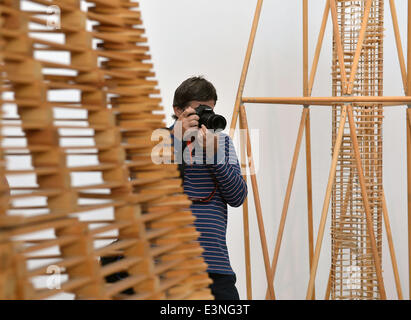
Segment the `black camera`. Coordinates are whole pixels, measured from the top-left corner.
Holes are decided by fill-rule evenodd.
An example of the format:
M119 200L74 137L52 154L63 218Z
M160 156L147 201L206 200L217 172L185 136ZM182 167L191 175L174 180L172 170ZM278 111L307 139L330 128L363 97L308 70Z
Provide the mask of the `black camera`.
M196 113L199 117L199 127L203 126L204 124L207 129L211 129L218 132L219 131L223 131L226 127L227 123L226 119L222 116L214 113L213 109L209 106L205 105L200 105L195 109Z

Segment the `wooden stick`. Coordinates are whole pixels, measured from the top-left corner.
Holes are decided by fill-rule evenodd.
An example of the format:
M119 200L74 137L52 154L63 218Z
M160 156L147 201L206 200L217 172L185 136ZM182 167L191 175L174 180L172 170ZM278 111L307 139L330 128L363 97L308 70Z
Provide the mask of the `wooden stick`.
M313 253L313 229L312 206L312 192L311 169L311 155L310 114L310 110L308 106L306 106L307 112L304 126L306 130L305 139L306 137L306 160L307 182L307 204L308 226L309 254L309 268L311 271L311 265ZM310 84L308 77L308 6L308 0L304 0L303 3L303 76L303 95L307 96L311 95ZM319 42L321 42L319 51L316 52L316 56L314 59L314 68L316 69L318 63L319 53L322 43L322 39L324 35L324 30L322 30L322 38L320 30L320 37ZM329 7L329 0L327 0L326 8L327 12L326 16L328 16L327 4ZM312 81L314 81L315 72L314 70ZM313 83L311 81L311 89ZM313 295L315 298L315 291Z
M411 95L411 85L411 0L408 0L408 18L407 45L407 95ZM410 294L411 292L411 286L410 288Z
M382 192L382 196L381 194L382 202L382 208L385 227L386 230L390 253L393 269L396 286L397 293L398 297L399 300L403 300L403 296L402 291L401 284L399 276L398 268L394 246L392 235L391 227L390 225L388 212L386 202L385 193L383 189Z
M303 95L306 96L308 95L308 0L303 0Z
M407 75L404 56L399 28L398 22L397 13L394 0L390 0L390 9L392 18L393 26L395 37L398 56L401 72L404 90L405 93L407 90Z
M361 54L366 31L368 24L368 20L371 7L372 3L372 0L367 0L365 7L364 14L360 31L357 45L356 50L354 57L353 63L351 67L351 72L348 84L347 93L347 94L351 94L353 89L354 81L356 77L359 61Z
M341 37L340 34L338 20L336 5L336 0L330 0L330 6L333 25L333 29L334 39L336 44L336 48L337 52L341 78L343 91L344 95L346 92L347 76L345 67L343 50Z
M314 82L318 65L318 63L321 51L327 23L330 9L330 0L326 0L326 3L322 20L322 22L315 51L315 53L312 65L308 87L308 96L311 96Z
M240 105L242 102L242 97L249 66L255 39L257 29L259 22L263 0L258 0L251 31L245 58L243 66L240 80L238 88L237 93L234 109L231 122L230 131L229 136L233 138L236 126L239 113Z
M306 121L305 129L306 145L306 160L307 182L307 200L308 230L309 252L309 262L310 266L309 270L311 271L311 267L313 258L314 250L313 225L313 217L312 194L312 186L311 151L311 140L310 117L310 110L308 110ZM313 299L315 299L315 286L313 292Z
M344 96L335 96L333 97L243 97L243 103L268 104L283 104L306 105L314 105L318 103L329 106L334 104L353 103L370 103L377 104L387 102L393 103L400 102L404 105L405 104L411 104L411 96Z
M411 128L409 123L411 120L411 115L410 110L411 106L409 104L409 108L407 110L407 173L407 188L408 192L407 197L408 219L408 242L409 276L409 296L411 300ZM408 0L408 23L407 46L407 95L411 94L411 0Z
M329 275L327 283L327 286L325 295L324 300L328 300L330 299L331 291L332 272L332 265L330 268Z
M247 299L252 301L252 281L251 277L250 244L249 226L248 203L248 196L243 203L243 223L244 237L245 259L246 279ZM247 168L246 153L245 148L247 136L245 136L245 129L243 125L242 113L240 113L240 141L241 164L242 174L243 178L247 185Z
M281 217L280 224L278 229L276 242L274 254L271 267L273 278L271 281L272 283L274 280L278 258L281 246L282 238L286 220L294 180L300 149L300 148L308 111L308 108L304 108L302 113L296 142L288 181ZM268 290L265 297L268 298Z
M409 274L409 296L411 300L411 109L407 107L406 117L407 139L407 198L408 220L408 252Z
M251 145L249 131L245 109L242 104L240 108L241 119L243 122L243 126L247 133L247 149L248 163L250 170L250 174L255 204L259 231L263 254L265 268L268 286L269 291L271 299L275 299L275 294L272 279L273 279L272 272L270 266L268 250L267 242L262 213L262 211L258 188L255 171L254 161L252 155Z
M314 284L317 270L324 232L328 211L331 196L332 188L334 181L338 159L339 155L344 132L344 127L346 119L347 107L344 105L342 110L340 123L337 136L336 142L334 148L332 162L330 170L328 182L322 211L321 215L321 219L316 242L315 250L313 260L311 266L310 278L307 290L306 300L310 300L313 296Z
M352 111L352 107L353 106L349 105L347 110L350 127L350 133L355 155L356 164L359 181L360 182L362 198L366 215L367 227L370 240L372 253L373 255L376 272L381 299L385 300L386 296L382 274L380 259L375 238L373 224L369 203L367 189L362 166L361 161L361 155L359 150L357 137L356 128Z

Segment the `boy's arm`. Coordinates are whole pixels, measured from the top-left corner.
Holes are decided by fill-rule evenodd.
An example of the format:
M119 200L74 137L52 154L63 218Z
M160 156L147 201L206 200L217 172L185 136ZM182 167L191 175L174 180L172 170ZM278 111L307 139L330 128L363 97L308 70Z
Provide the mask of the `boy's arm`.
M226 202L233 207L239 207L244 201L247 195L247 185L241 174L241 171L237 157L233 143L229 136L224 135L220 135L219 140L218 152L216 157L213 158L218 161L211 165L212 171L215 176L220 190Z

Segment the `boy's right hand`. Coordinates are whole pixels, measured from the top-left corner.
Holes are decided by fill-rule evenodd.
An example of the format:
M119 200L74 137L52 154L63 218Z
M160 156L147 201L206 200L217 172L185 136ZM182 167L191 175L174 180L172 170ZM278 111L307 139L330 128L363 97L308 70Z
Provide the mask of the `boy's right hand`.
M193 134L193 132L198 130L199 120L199 116L195 113L195 109L191 108L193 107L188 107L188 108L184 110L180 116L179 116L175 125L175 126L179 126L173 130L175 134L180 135L176 133L179 131L181 132L181 136L177 138L179 138L183 140L182 138L187 136L189 134ZM174 130L178 128L181 128L181 130Z

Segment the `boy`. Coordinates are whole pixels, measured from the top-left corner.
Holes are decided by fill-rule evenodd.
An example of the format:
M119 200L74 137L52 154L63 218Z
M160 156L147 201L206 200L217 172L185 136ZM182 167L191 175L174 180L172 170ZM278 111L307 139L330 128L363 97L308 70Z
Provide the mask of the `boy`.
M173 117L176 121L170 129L173 137L176 156L179 161L179 166L183 182L184 191L192 201L191 209L196 218L195 225L200 234L199 241L204 251L203 256L208 266L207 272L214 283L210 286L216 300L238 300L239 296L235 285L236 277L231 267L226 242L227 216L227 204L233 207L238 207L243 203L247 195L247 187L243 178L232 141L227 135L220 133L214 133L203 125L199 128L199 117L194 110L201 105L205 105L214 109L217 101L217 95L216 90L210 82L201 77L193 77L186 80L176 89L173 103L174 113Z

